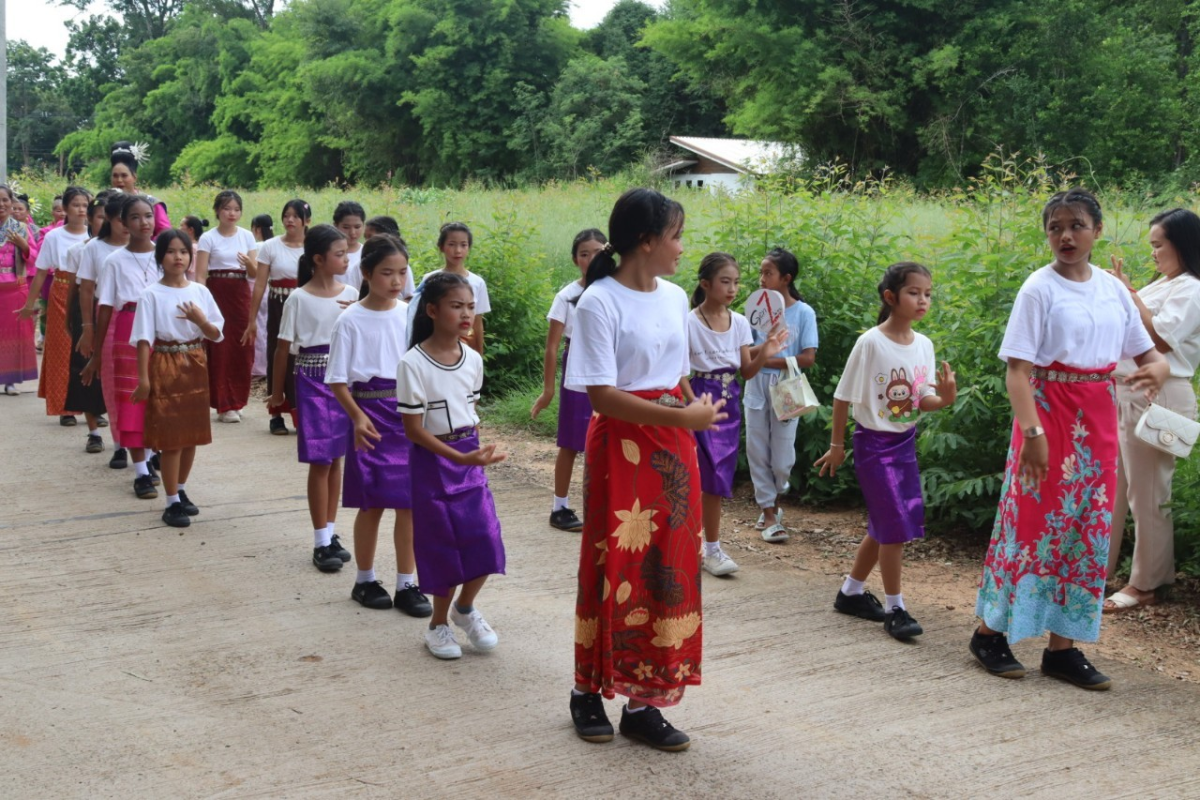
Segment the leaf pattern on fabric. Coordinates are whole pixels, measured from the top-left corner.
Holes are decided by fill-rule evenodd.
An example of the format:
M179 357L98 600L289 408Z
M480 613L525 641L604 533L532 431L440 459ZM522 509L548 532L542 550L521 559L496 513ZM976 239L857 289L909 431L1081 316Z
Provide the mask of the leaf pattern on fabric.
M685 593L683 584L676 580L675 571L671 566L663 564L663 554L657 545L651 545L641 565L641 577L652 597L655 601L668 606L678 605L683 602Z
M636 442L629 439L621 439L621 447L625 459L634 465L640 464L640 451Z
M662 478L663 490L670 508L668 525L671 529L683 526L686 521L689 510L691 475L685 464L674 454L666 450L658 450L653 453L650 460L651 466Z

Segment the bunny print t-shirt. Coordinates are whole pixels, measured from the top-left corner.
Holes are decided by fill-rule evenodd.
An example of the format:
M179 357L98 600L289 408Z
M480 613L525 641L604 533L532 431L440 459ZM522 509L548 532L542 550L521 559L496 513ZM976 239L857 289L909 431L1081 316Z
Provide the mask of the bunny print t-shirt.
M896 343L875 327L862 334L854 345L834 395L835 399L852 403L855 423L874 430L902 433L914 426L920 416L919 402L922 398L936 394L935 355L931 340L915 331L913 343L906 345Z

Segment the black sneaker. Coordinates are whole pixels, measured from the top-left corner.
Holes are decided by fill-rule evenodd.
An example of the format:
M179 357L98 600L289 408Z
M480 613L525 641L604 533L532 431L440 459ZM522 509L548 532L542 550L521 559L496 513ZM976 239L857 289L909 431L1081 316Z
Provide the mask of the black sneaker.
M323 572L334 572L340 570L344 563L330 544L322 547L315 547L313 551L312 562L317 569Z
M136 476L134 483L134 492L139 499L152 499L157 498L158 492L150 476L146 475Z
M576 532L581 531L583 527L583 523L577 516L573 510L569 508L563 508L551 513L549 520L551 526L557 529L570 532Z
M64 427L72 427L77 425L77 420L75 416L64 415L60 417L60 425Z
M185 513L189 516L197 516L200 512L197 506L190 501L184 490L180 489L178 492L179 501Z
M1113 681L1098 671L1078 648L1073 647L1064 650L1052 651L1048 649L1044 650L1041 665L1041 674L1064 680L1084 689L1095 690L1109 690Z
M175 502L165 509L162 515L163 522L172 527L181 528L185 528L190 526L191 522L190 518L185 511L181 502Z
M988 635L981 634L977 629L972 636L969 646L970 651L981 665L991 674L1006 678L1016 679L1023 678L1026 674L1026 669L1015 657L1010 648L1005 634L999 633Z
M585 741L596 743L610 742L614 737L614 730L606 714L601 695L597 693L586 693L578 695L572 694L570 700L570 711L577 735Z
M161 471L161 465L160 454L156 452L152 452L151 456L147 459L148 466L152 474Z
M161 484L161 479L158 473L158 467L156 463L157 456L150 458L146 463L149 477L153 485L157 486Z
M656 707L647 706L642 710L631 714L627 707L623 708L619 729L623 736L638 740L656 749L671 752L685 751L690 745L690 739L687 734L676 729L662 717L661 713Z
M392 609L392 599L379 581L365 581L367 582L356 583L352 591L351 598L355 601L367 608L381 610Z
M409 584L402 590L396 591L393 605L397 610L410 616L420 618L427 618L431 616L433 611L432 606L427 596L422 593L416 585Z
M342 546L337 535L333 535L329 546L335 551L339 559L344 563L349 562L352 558L352 554Z
M104 445L103 440L100 435L88 433L85 449L85 452L91 454L96 454L102 452L104 449Z
M865 591L860 595L847 595L839 590L834 603L835 610L841 613L872 621L881 622L885 620L886 614L880 601L869 591Z
M128 452L126 448L118 447L114 451L109 463L110 469L125 469L128 465Z
M288 435L288 430L282 417L279 416L271 418L269 425L269 430L272 435L284 436Z
M909 639L921 635L924 629L919 624L904 608L894 607L891 612L887 613L884 620L885 631L894 638L901 640Z
M97 426L100 428L104 428L109 427L109 422L104 415L99 415L97 418Z

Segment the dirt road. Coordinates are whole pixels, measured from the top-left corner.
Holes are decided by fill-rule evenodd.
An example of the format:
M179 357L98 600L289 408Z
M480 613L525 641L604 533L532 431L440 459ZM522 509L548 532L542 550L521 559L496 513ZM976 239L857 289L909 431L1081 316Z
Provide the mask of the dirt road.
M893 642L876 626L832 613L829 579L751 552L738 554L743 570L730 580L705 579L705 680L668 717L695 740L686 754L662 754L624 740L593 746L575 738L567 716L577 538L546 527L548 493L515 464L490 473L508 547L509 575L492 580L478 602L502 640L494 652L438 662L422 648L422 622L389 612L363 610L348 599L353 573L322 575L309 565L311 538L294 438L270 437L259 410L241 425L214 425L215 445L202 449L188 491L203 513L184 533L160 525L161 501L137 501L130 490L132 471L111 472L104 456L83 454L84 430L59 428L25 384L20 398L0 397L6 432L0 440L0 546L5 556L0 578L0 756L4 797L306 797L310 796L516 798L567 797L1200 797L1200 686L1159 678L1118 662L1097 660L1117 682L1111 693L1088 693L1038 675L1011 682L985 676L966 653L970 611L932 608L919 615L927 634L911 646ZM1016 655L1036 666L1039 645L1022 642ZM390 588L391 547L383 544L378 562ZM339 520L339 533L349 540L352 513Z

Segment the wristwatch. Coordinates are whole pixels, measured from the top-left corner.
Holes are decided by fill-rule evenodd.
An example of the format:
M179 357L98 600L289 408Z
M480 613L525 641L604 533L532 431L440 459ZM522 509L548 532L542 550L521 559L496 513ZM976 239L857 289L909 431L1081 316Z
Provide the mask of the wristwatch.
M1029 439L1045 435L1044 427L1039 426L1033 426L1022 431L1024 438Z

